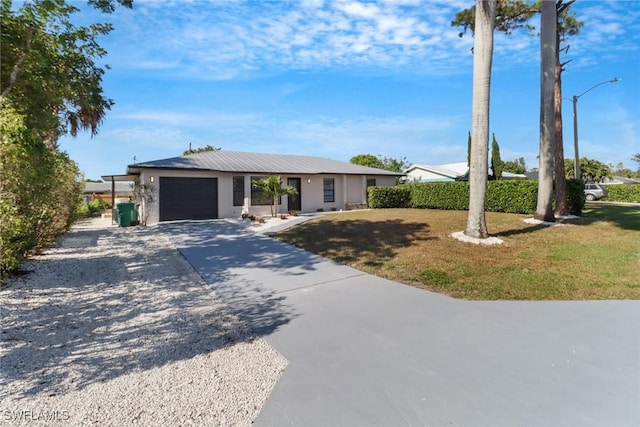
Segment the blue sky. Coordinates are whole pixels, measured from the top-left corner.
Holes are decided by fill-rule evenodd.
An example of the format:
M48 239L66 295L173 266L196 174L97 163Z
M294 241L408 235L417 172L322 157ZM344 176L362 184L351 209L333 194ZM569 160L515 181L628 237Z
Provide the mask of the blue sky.
M411 163L430 165L466 161L467 137L471 122L472 36L458 37L459 29L449 26L456 12L473 5L473 1L400 0L372 2L332 1L192 1L135 0L133 10L119 8L112 16L86 10L78 17L85 21L112 21L116 30L99 40L109 53L105 61L111 68L104 77L105 94L116 102L96 138L84 133L75 138L64 137L60 145L80 166L87 178L97 179L102 175L124 173L128 164L177 156L188 148L210 144L224 150L309 155L348 161L352 156L365 153L397 158L404 157ZM636 169L630 157L640 149L640 1L577 1L573 8L585 23L581 34L569 41L570 49L562 60L571 60L563 74L563 97L570 98L601 82L618 76L623 81L598 87L578 99L580 156ZM539 39L522 31L508 36L496 34L491 99L491 129L500 144L503 161L524 157L528 168L536 168L539 143ZM564 100L565 157L573 158L572 102Z

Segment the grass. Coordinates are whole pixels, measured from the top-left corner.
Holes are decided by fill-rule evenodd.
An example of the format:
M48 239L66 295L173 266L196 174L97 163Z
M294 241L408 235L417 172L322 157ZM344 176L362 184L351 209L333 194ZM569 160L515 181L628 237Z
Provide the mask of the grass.
M456 298L494 300L498 299L523 300L640 299L640 207L588 204L581 219L565 220L562 226L549 227L524 223L526 215L487 213L487 224L491 234L505 240L502 245L488 246L463 243L451 238L451 233L463 230L466 223L467 211L396 209L349 212L325 216L277 234L276 238L368 273L449 295Z

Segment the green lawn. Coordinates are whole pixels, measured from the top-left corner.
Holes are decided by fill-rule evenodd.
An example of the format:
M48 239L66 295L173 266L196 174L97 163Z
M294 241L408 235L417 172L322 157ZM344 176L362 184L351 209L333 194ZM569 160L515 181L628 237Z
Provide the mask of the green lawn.
M411 285L447 294L457 298L478 299L544 300L623 299L640 299L640 206L623 206L588 204L581 219L564 221L562 226L547 227L523 222L529 216L499 213L487 213L487 225L491 234L505 240L502 245L488 246L463 243L451 238L451 233L464 230L468 212L413 209L387 209L331 214L277 234L276 238L366 272Z

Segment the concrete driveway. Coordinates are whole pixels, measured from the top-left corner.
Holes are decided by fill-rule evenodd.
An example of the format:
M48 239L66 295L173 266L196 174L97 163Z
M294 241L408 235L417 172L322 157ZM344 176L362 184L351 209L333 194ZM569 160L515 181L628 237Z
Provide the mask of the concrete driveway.
M482 302L458 300L368 275L228 223L212 222L161 225L192 265L229 306L291 362L257 420L256 425L427 425L640 426L640 301L517 302L513 301Z

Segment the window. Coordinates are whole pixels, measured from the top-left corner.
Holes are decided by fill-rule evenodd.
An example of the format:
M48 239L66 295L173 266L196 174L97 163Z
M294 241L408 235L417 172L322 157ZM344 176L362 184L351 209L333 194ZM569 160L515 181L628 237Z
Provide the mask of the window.
M233 176L233 206L244 206L244 199L245 195L244 186L245 181L244 176Z
M335 190L334 179L332 178L324 178L323 183L324 198L324 202L334 202L335 200Z
M264 205L268 206L272 204L272 201L268 198L265 199L262 195L262 191L260 189L253 186L253 182L266 178L265 176L251 176L251 205L255 206Z

